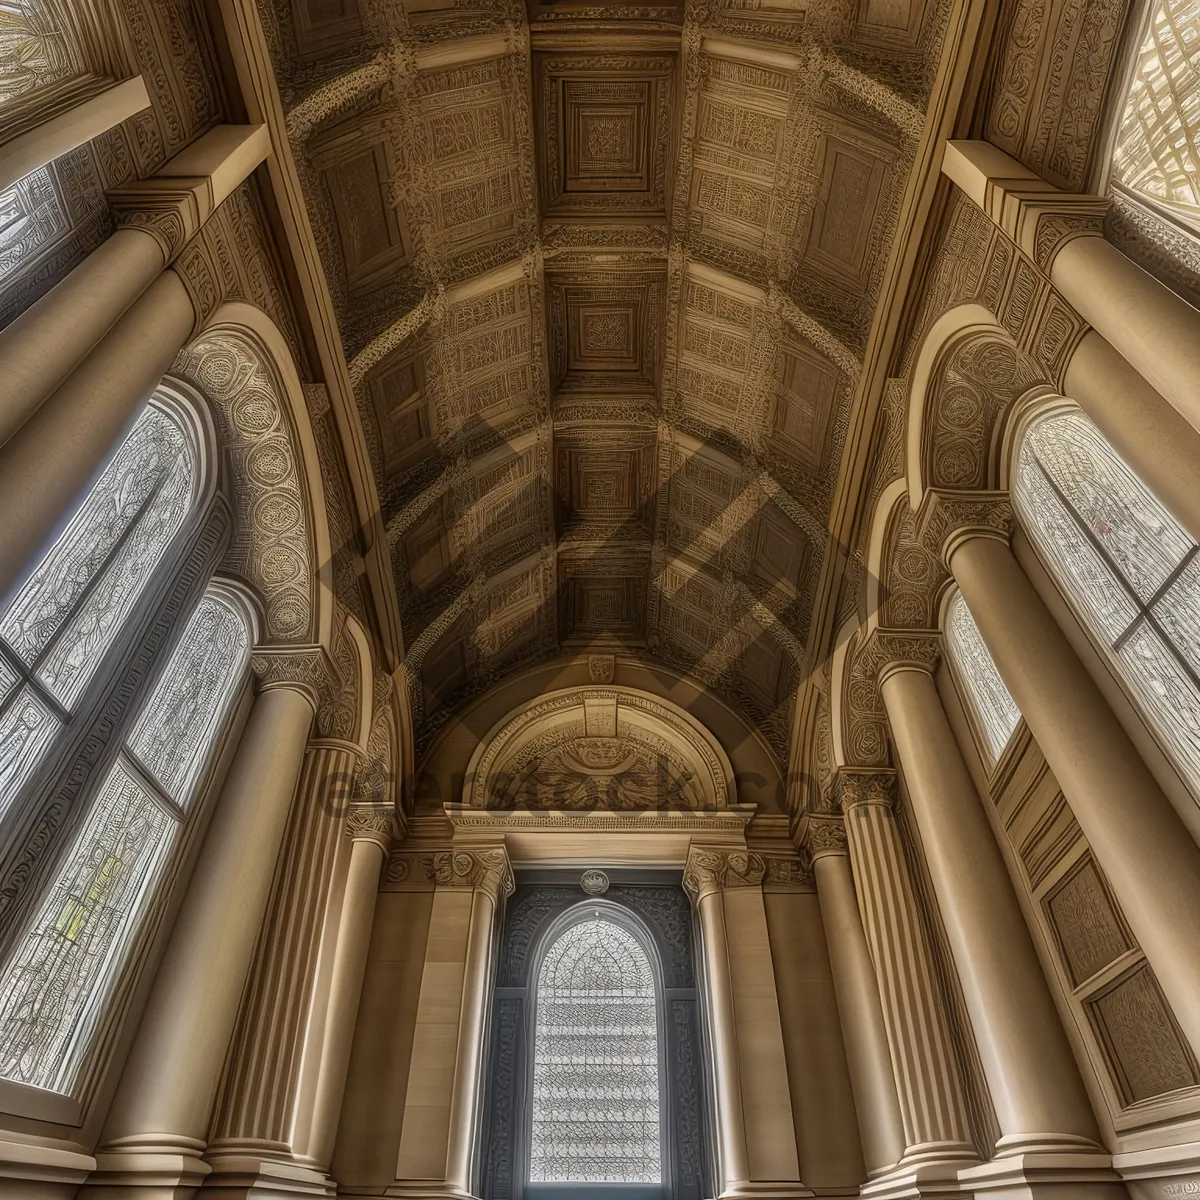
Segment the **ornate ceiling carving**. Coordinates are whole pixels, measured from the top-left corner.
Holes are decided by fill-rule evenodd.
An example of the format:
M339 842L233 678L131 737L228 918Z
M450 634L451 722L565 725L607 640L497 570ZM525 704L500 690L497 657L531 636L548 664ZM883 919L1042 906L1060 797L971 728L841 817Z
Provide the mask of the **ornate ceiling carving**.
M392 6L367 0L261 0L279 55L287 123L340 321L382 498L423 745L453 706L514 667L567 645L629 648L697 675L750 712L784 759L835 480L868 329L939 46L941 13L938 3L808 5L805 0L735 0L652 5L541 0L495 5L415 0Z

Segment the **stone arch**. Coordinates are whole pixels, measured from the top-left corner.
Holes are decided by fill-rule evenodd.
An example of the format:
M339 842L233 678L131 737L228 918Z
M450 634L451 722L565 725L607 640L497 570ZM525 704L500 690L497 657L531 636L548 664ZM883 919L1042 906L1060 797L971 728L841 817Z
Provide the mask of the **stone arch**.
M265 313L245 303L229 303L219 308L213 319L179 356L175 373L198 389L209 401L217 428L225 472L225 486L234 511L234 534L223 569L246 580L259 594L265 613L264 644L320 644L327 652L333 649L332 561L329 530L317 450L300 380L283 336Z
M950 309L935 321L926 333L913 368L910 388L906 444L906 474L911 508L917 508L930 482L927 464L930 451L927 437L936 379L946 358L958 344L967 339L988 336L1011 343L1011 339L988 308L976 303L965 303Z
M628 687L601 684L560 689L516 709L490 730L470 757L463 789L463 804L470 808L603 808L633 810L660 807L709 811L725 809L737 801L733 769L720 743L705 726L677 705Z

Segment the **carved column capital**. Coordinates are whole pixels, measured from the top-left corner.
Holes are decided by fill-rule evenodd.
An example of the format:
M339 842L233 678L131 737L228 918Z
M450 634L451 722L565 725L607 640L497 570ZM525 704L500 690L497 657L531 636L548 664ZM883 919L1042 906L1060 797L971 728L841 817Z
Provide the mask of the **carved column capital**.
M336 702L338 681L335 669L324 647L312 645L284 645L256 648L251 657L251 668L256 676L259 692L282 687L298 691L306 695L319 717L328 705Z
M213 210L210 179L199 177L152 178L132 181L106 194L117 228L137 228L152 236L158 243L164 258L164 265L171 264L200 229Z
M350 806L347 813L345 832L352 841L368 841L373 842L380 847L385 857L389 854L392 842L396 832L394 806L386 804L356 804Z
M836 772L831 790L831 797L843 813L862 806L873 805L888 808L894 807L896 783L896 772L891 769L864 769L843 767Z
M931 552L938 555L947 566L956 544L968 537L991 537L1008 544L1013 528L1013 512L1008 492L930 488L923 499L917 518L918 537Z
M810 814L807 819L802 843L814 863L821 858L830 855L846 856L848 852L847 837L842 817Z
M763 856L746 850L704 847L694 845L690 848L683 878L683 887L695 904L714 891L730 888L761 886L766 873L766 864Z
M917 667L931 674L936 670L941 657L942 641L939 630L929 630L876 628L865 641L855 660L855 667L879 685L889 670L899 667Z
M478 888L488 893L495 903L511 895L515 889L515 881L507 852L502 846L469 851L463 850L437 851L433 857L434 881L438 887Z

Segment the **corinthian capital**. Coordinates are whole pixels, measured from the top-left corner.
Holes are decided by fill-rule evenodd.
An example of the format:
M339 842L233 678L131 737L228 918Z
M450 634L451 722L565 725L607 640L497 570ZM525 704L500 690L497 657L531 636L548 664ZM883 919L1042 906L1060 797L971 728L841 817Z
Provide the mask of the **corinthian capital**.
M846 833L843 821L840 817L811 814L807 818L803 841L811 859L815 861L827 855L846 855L848 851Z
M395 829L395 811L393 805L383 804L356 804L349 807L346 820L346 834L353 841L370 841L380 846L385 856L389 853Z
M948 564L953 545L963 537L976 536L992 537L1008 543L1013 527L1013 512L1008 492L930 488L922 501L917 522L918 536L927 549Z
M894 802L896 781L895 771L890 769L851 768L842 767L836 773L830 795L838 806L845 812L857 807L873 804L891 808Z
M744 850L691 846L683 877L683 887L695 904L713 891L739 887L752 887L761 885L766 873L766 863L761 855Z
M488 893L494 901L511 895L515 889L515 882L507 852L503 847L470 851L458 850L435 852L433 864L435 884L442 887L478 888Z

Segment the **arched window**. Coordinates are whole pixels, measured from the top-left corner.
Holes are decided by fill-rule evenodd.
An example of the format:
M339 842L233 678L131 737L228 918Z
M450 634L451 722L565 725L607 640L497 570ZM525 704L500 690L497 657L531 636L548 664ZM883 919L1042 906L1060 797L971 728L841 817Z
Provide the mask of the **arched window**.
M1013 496L1021 522L1081 620L1139 706L1143 716L1195 789L1200 787L1200 560L1193 540L1080 411L1060 409L1037 422L1027 432L1019 450Z
M1164 0L1155 10L1139 51L1114 153L1113 174L1115 181L1200 229L1200 0Z
M0 816L8 808L56 736L65 727L180 528L195 499L198 481L197 448L180 418L167 406L153 403L147 406L61 533L0 612Z
M207 768L248 657L251 635L241 610L215 588L200 599L156 684L134 720L120 752L94 796L53 880L0 972L0 1077L64 1094L74 1090L111 997L167 874L172 850L188 820L202 773Z
M657 982L648 953L636 936L622 924L597 909L594 914L567 926L548 947L538 971L535 996L529 1167L529 1184L641 1184L656 1189L662 1185L662 1116Z
M981 734L989 765L993 765L1004 752L1020 719L1021 714L1002 679L986 646L961 592L957 592L947 606L944 633L949 659L960 689L968 700L968 708L974 724Z

